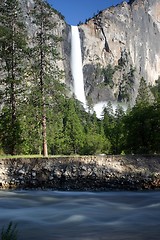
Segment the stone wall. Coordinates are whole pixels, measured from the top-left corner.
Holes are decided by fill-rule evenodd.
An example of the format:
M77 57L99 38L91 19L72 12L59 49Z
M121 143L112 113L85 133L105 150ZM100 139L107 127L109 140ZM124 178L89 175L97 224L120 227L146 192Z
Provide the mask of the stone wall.
M92 156L70 157L34 158L0 159L0 189L42 189L65 190L71 190L84 191L88 190L93 191L117 189L133 190L148 189L156 189L160 188L160 156L135 156Z

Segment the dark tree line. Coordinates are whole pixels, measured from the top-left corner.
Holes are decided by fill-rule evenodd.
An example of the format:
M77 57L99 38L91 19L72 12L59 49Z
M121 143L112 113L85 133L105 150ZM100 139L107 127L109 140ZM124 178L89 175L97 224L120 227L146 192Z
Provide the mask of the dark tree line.
M158 79L155 86L149 88L143 78L141 79L137 98L134 107L129 109L125 112L119 104L114 112L110 101L103 111L102 118L98 119L94 111L86 112L80 102L73 98L67 98L65 86L60 81L63 74L57 67L56 62L60 58L56 48L60 38L52 33L52 29L56 27L56 23L50 21L52 10L48 4L44 1L36 0L34 8L30 13L34 20L36 27L32 46L28 46L27 35L20 6L18 0L2 0L0 7L0 93L0 150L1 154L42 154L46 156L49 154L98 154L103 153L107 154L154 153L160 153L160 80Z
M32 39L32 44L28 44L29 42L26 28L25 28L23 12L21 8L19 0L2 0L0 7L0 73L1 77L0 82L0 100L2 109L0 113L1 147L5 153L14 155L24 151L22 146L25 146L26 149L30 149L29 145L32 145L31 140L34 141L31 132L33 132L36 138L38 138L42 145L39 150L46 156L48 155L47 144L47 121L50 110L55 105L54 100L59 92L64 88L60 82L60 80L62 73L57 67L56 61L60 59L57 49L57 45L60 40L60 38L51 31L56 27L56 23L50 20L53 11L46 1L36 0L34 2L34 7L28 14L32 20L32 24L34 25L34 33ZM26 131L28 127L30 130Z
M3 109L1 116L2 117L1 121L4 125L5 129L4 128L0 131L4 142L6 142L9 153L15 154L17 145L19 144L20 135L19 128L19 106L21 99L20 99L23 94L23 76L25 69L23 63L25 57L26 43L25 36L26 38L25 28L22 22L22 15L17 0L13 1L14 0L2 0L0 7L0 45L1 75L0 83L1 89L1 103L4 104Z

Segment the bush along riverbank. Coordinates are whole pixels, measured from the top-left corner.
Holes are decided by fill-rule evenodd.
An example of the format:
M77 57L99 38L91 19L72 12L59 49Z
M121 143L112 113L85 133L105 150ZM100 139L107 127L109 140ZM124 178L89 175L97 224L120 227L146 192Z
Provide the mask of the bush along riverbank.
M132 156L89 156L69 157L35 158L24 158L0 159L0 189L45 189L62 190L66 191L70 190L81 191L95 191L118 190L127 190L160 189L160 156L156 155L150 156L130 155Z
M8 226L2 228L1 233L1 240L15 240L19 239L17 237L18 233L17 229L17 225L11 222L8 224Z

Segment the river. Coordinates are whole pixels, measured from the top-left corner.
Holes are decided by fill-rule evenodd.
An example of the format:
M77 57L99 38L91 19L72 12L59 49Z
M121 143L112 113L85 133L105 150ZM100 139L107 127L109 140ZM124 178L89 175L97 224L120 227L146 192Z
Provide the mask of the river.
M160 192L124 192L120 191L114 192L69 192L47 191L0 191L0 227L7 226L10 221L17 223L18 236L18 240L160 240Z

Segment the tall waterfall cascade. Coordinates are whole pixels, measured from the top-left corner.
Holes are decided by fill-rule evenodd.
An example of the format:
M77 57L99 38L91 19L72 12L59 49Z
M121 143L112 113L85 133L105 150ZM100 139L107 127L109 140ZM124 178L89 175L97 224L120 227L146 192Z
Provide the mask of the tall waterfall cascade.
M87 112L87 103L85 95L84 87L83 70L82 63L81 44L79 33L78 26L71 26L71 69L73 80L73 89L76 99L78 99L83 105ZM93 108L96 113L97 117L99 117L100 119L105 103L103 102L104 103L94 105L94 107Z
M86 96L85 98L84 83L83 74L82 59L81 48L81 44L78 26L71 26L71 69L73 80L73 89L76 99L80 101L83 105L87 112L88 109L87 106ZM93 106L93 110L95 111L98 118L102 118L103 109L106 107L108 102L99 102ZM114 110L116 108L116 104L113 103L112 102Z
M83 103L83 106L86 107L86 100L84 88L83 72L82 67L82 60L81 49L81 45L79 33L78 26L71 26L71 69L73 80L73 85L75 97L82 103Z

